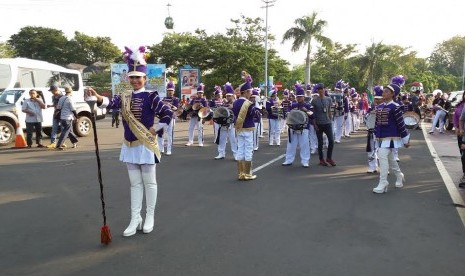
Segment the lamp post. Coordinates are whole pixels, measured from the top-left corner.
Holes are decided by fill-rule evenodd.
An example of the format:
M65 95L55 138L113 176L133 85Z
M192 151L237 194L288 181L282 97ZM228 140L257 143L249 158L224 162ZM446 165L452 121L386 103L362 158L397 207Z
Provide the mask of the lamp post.
M463 66L462 81L462 90L465 90L464 88L465 86L464 87L465 81L465 51L464 54L464 62Z
M268 94L268 8L274 6L274 3L278 0L262 0L265 4L265 6L261 7L266 9L265 25L266 23L265 36L265 95L267 98Z

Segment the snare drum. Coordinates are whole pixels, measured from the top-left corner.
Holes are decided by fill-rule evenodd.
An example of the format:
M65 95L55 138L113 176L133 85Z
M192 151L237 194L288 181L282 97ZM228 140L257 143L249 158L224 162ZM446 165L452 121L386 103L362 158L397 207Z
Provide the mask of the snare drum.
M404 121L406 128L410 129L414 129L417 128L420 122L420 116L416 113L412 111L408 111L410 112L405 112L403 115Z

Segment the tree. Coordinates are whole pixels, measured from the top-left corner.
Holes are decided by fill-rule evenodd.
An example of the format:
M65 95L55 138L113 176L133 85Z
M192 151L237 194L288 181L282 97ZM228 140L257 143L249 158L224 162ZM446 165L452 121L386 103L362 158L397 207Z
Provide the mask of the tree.
M433 72L443 75L446 74L450 74L456 76L461 76L463 71L464 58L465 52L465 37L455 36L450 39L436 45L435 49L429 58L430 65Z
M41 27L28 26L22 28L18 33L11 36L8 42L12 47L18 56L28 58L41 60L57 64L64 65L68 62L65 54L65 50L68 41L62 31L54 29Z
M382 44L381 42L377 43L373 42L371 46L366 48L365 54L360 56L356 59L356 63L358 63L359 69L359 76L362 83L367 83L368 91L373 91L374 81L379 81L382 77L382 73L381 67L383 66L383 62L391 50L391 48L386 45Z
M296 19L294 22L296 26L291 28L286 31L283 37L282 43L287 40L294 39L291 50L294 52L298 51L302 46L307 46L306 62L305 83L310 83L311 71L311 60L312 38L319 42L325 46L330 46L332 44L331 40L327 37L322 35L323 29L327 24L327 22L323 20L317 20L317 12L313 12L312 15Z
M68 45L66 49L67 55L68 63L76 63L86 65L90 65L98 61L108 63L114 62L117 58L121 56L121 52L116 45L111 42L111 38L107 37L92 37L79 32L75 32L74 38L68 42Z
M0 58L10 58L15 56L15 53L12 47L7 43L4 42L0 43Z

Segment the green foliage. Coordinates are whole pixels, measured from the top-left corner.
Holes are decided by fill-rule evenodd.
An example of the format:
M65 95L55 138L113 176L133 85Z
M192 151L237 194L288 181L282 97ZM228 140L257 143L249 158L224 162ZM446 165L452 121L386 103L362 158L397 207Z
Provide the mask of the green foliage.
M179 68L187 64L195 68L199 68L202 73L202 81L206 86L206 97L210 96L214 89L214 85L223 85L227 82L231 82L235 88L241 83L240 72L245 70L252 75L254 86L258 86L259 82L264 82L264 58L265 54L263 44L265 37L265 30L262 19L258 18L253 19L242 16L239 20L231 20L235 27L226 30L226 34L217 33L209 36L204 30L197 30L193 33L167 33L161 42L148 48L153 53L148 62L165 63L171 75L176 74ZM276 79L281 80L287 77L289 71L287 62L279 57L274 49L270 49L268 62L269 68L269 75L273 75ZM273 36L269 36L268 40L273 40Z
M46 61L64 66L67 62L65 53L67 44L67 39L62 31L49 28L28 26L22 28L18 33L11 36L8 42L12 47L18 56L28 58Z
M86 65L90 65L98 61L109 63L113 62L121 56L121 51L111 42L111 38L107 37L92 37L79 32L75 32L75 37L68 42L67 51L68 60L76 63Z
M22 28L18 33L11 36L8 42L14 51L16 56L41 60L61 65L65 65L69 63L77 63L85 65L89 65L97 61L107 62L111 62L122 55L120 51L111 41L110 37L91 37L79 32L75 32L75 37L69 41L64 35L62 31L54 29L41 27L28 26Z
M311 15L302 17L295 20L295 26L287 30L283 36L282 42L292 39L293 41L292 47L291 49L293 52L298 51L301 47L306 46L307 48L306 63L305 83L310 83L311 79L311 56L312 38L319 42L325 47L331 47L332 43L331 39L323 35L323 28L327 26L327 21L317 19L318 13L314 11Z
M11 58L15 56L15 52L10 44L2 42L1 44L0 42L0 58Z
M95 90L100 93L111 91L111 75L110 71L105 71L98 73L94 73L89 76L89 79L87 83L88 85L94 87Z

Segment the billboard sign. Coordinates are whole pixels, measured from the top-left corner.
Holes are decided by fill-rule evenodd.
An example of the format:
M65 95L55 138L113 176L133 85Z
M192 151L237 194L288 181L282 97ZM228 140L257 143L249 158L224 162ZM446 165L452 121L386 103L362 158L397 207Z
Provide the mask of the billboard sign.
M189 97L193 95L196 95L196 90L200 80L200 73L199 69L195 69L191 68L185 69L181 68L179 73L179 77L181 85L181 96L185 95Z
M160 97L165 97L166 95L165 77L166 77L166 64L147 64L147 79L145 87L148 90L157 91ZM127 73L128 73L128 68L127 64L111 64L111 72L112 94L117 95L124 91L128 90L132 90Z

